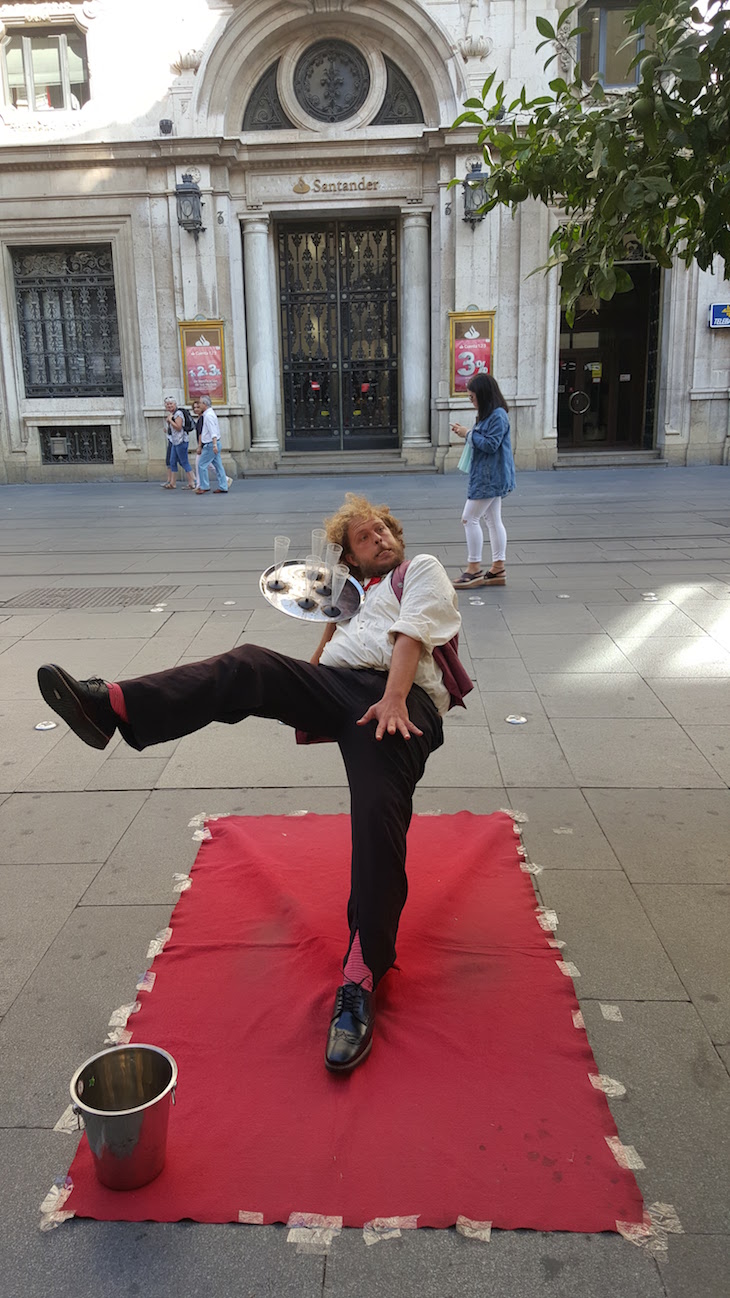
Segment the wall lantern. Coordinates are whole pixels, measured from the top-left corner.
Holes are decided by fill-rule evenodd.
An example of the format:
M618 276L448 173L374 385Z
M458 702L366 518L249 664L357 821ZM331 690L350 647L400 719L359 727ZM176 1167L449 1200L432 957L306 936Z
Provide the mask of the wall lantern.
M475 224L483 220L485 213L481 210L488 199L486 190L487 174L482 171L480 160L471 163L463 184L464 194L464 220L474 228Z
M202 221L202 204L199 186L193 180L191 174L183 174L181 183L176 185L176 196L178 224L184 229L192 233L197 243L199 234L205 231Z

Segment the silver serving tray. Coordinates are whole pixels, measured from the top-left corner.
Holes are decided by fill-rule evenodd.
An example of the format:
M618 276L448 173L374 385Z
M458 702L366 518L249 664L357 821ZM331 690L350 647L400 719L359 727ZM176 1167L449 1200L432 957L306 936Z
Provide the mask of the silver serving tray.
M270 605L286 615L309 622L320 623L336 623L348 621L358 612L364 598L364 590L354 577L348 577L338 601L339 616L328 616L323 608L330 605L330 597L313 592L314 606L311 610L302 609L296 601L305 595L304 563L290 559L281 567L281 579L286 582L287 589L280 591L269 590L268 583L275 573L276 565L272 565L261 574L260 588L264 597Z

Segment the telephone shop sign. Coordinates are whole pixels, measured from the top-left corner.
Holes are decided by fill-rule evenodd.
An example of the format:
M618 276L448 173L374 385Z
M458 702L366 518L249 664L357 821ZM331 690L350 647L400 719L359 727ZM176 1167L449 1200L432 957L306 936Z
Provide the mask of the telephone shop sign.
M711 304L709 308L709 328L730 328L730 304Z

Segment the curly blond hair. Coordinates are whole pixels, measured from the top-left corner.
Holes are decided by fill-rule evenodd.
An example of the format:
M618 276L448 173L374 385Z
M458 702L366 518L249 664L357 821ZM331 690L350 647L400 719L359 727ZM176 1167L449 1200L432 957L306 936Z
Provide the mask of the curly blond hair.
M399 520L393 516L386 505L375 505L363 496L348 492L345 497L345 501L338 511L324 522L328 541L333 544L341 545L343 550L343 562L349 547L349 525L356 520L378 518L386 525L399 542L403 544L403 527Z

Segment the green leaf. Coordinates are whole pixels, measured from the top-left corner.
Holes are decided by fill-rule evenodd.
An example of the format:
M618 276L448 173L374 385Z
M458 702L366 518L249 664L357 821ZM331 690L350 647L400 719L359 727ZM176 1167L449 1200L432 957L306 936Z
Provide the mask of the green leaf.
M538 16L535 21L537 29L542 36L550 40L554 40L556 36L555 30L548 20L542 16Z
M477 116L475 112L471 111L464 112L452 123L451 129L455 129L465 123L477 124L480 128L483 124L482 119Z
M483 103L481 99L471 98L464 101L464 107L474 109L483 109Z

